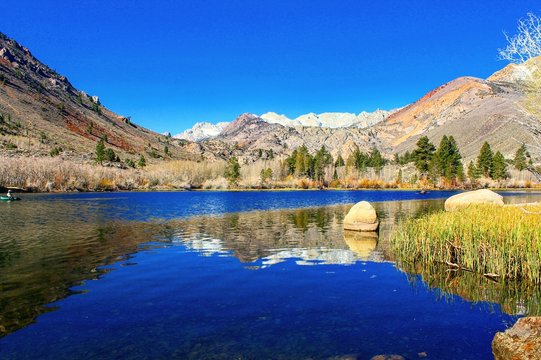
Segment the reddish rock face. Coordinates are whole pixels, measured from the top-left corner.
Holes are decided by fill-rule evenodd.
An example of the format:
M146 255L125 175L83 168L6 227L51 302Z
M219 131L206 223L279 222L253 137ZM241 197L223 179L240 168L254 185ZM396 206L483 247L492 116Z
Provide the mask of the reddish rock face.
M504 332L500 332L495 335L492 344L493 353L496 360L511 360L534 359L541 359L541 317L528 317L519 319L513 327Z

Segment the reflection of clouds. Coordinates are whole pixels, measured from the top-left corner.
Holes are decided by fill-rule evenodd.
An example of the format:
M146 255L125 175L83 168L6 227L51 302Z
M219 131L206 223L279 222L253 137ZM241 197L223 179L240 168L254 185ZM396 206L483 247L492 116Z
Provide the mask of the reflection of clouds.
M296 265L309 265L334 264L349 265L354 263L360 259L352 251L343 249L315 248L308 249L298 248L294 248L292 249L270 250L273 254L262 258L263 267L266 267L280 263L289 259L296 259Z
M189 250L191 250L200 254L203 256L222 255L230 255L230 250L225 249L223 240L210 237L203 234L195 234L188 238L176 238L173 241L174 244L182 244Z
M350 265L358 261L381 261L392 259L388 249L388 239L394 225L402 219L427 212L432 208L440 209L443 202L408 201L406 202L387 202L374 204L380 219L379 235L375 233L343 232L343 220L352 205L341 205L315 208L291 209L237 213L227 213L220 216L204 216L169 222L175 238L189 250L197 252L205 256L216 254L220 256L233 256L241 262L252 265L260 260L261 266L268 267L290 259L301 265L336 264Z

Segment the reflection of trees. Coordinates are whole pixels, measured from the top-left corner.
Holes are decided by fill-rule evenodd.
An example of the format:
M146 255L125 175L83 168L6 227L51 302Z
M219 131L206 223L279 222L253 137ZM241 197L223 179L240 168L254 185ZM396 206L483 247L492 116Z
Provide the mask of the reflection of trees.
M455 271L442 264L418 264L400 263L399 267L407 273L410 280L414 285L420 280L436 291L438 298L447 301L453 301L453 294L472 302L488 302L500 304L503 311L509 314L536 316L541 315L541 289L526 282L508 282L502 283L494 281L475 273L466 271Z
M361 260L381 260L390 256L387 250L387 239L394 223L403 218L427 211L434 204L421 201L375 203L375 207L380 215L381 225L379 240L358 238L359 234L345 234L342 229L342 222L350 206L334 206L315 208L226 214L222 216L195 217L190 219L148 223L115 221L107 221L106 206L75 207L63 202L38 202L33 208L18 207L7 217L6 213L0 213L0 223L7 223L17 231L6 233L0 238L0 335L17 329L30 323L46 309L43 305L53 302L70 294L69 288L79 282L99 276L98 267L125 259L127 254L138 251L139 244L151 241L162 241L168 243L180 242L203 254L231 254L243 262L253 262L261 259L269 265L295 256L306 263L316 262L346 264Z
M139 244L153 240L152 234L158 232L151 224L131 223L100 223L81 221L72 221L65 223L58 220L51 220L50 222L28 221L22 226L17 226L17 231L6 235L0 241L0 258L6 261L0 261L0 336L29 324L39 315L52 309L42 306L60 299L70 294L69 288L84 280L96 278L101 272L96 268L123 259L126 254L136 252Z

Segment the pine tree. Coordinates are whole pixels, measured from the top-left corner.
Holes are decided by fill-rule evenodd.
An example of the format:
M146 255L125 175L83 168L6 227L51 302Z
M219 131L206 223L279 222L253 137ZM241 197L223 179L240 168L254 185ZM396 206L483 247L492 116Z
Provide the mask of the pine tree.
M240 165L237 158L234 156L229 159L229 160L225 170L225 176L228 181L231 185L235 184L236 185L237 184L239 179L240 179Z
M272 150L271 148L268 152L268 158L269 160L273 160L274 158L273 148Z
M324 180L325 172L325 167L332 164L333 160L331 155L326 149L323 145L320 150L316 154L314 158L313 180L320 181Z
M491 175L492 179L497 180L505 179L507 176L507 166L506 161L503 155L503 154L498 151L494 156L493 159L493 164L492 171Z
M377 174L379 174L386 162L380 152L377 148L373 148L372 152L370 153L369 160L368 162L370 167L374 168Z
M468 177L472 183L476 182L480 177L478 170L473 161L470 161L467 172L468 173Z
M261 182L262 183L267 183L268 181L272 179L273 173L271 168L265 168L267 169L262 169L260 174Z
M141 154L138 162L139 167L143 168L144 167L146 166L146 160L144 156L142 155Z
M167 145L164 146L164 151L165 155L170 155L170 153L169 149Z
M493 153L489 144L485 142L482 147L480 151L479 155L477 159L477 168L480 174L486 177L489 177L493 171Z
M345 166L345 164L344 160L341 155L338 155L338 156L335 163L335 167L338 167Z
M448 180L452 181L458 178L460 168L462 171L462 177L463 175L463 171L460 152L453 136L443 136L438 149L435 155L436 174Z
M101 139L97 142L95 152L95 159L97 163L102 164L105 159L105 145L103 139Z
M516 152L514 157L513 164L516 169L520 171L525 170L528 166L528 161L530 157L530 156L525 145L526 144L522 144Z
M428 175L430 169L432 158L436 149L427 136L423 136L417 141L416 145L417 147L414 151L412 156L414 160L416 168L422 176Z

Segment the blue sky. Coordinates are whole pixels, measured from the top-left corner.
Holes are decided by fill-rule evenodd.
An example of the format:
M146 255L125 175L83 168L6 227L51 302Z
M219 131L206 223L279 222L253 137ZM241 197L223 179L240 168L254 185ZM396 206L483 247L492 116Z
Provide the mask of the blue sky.
M399 107L414 101L433 88L462 75L486 77L507 64L497 59L497 48L506 45L502 31L514 32L517 20L529 11L541 13L541 2L518 0L453 1L419 0L328 1L264 0L183 0L178 1L104 0L44 0L40 1L2 0L0 30L29 48L39 59L69 78L77 88L99 96L105 106L122 115L131 116L135 122L157 131L177 133L198 121L228 121L245 112L258 113L273 111L295 117L303 113L333 111L356 112Z

